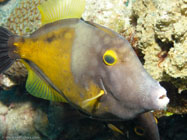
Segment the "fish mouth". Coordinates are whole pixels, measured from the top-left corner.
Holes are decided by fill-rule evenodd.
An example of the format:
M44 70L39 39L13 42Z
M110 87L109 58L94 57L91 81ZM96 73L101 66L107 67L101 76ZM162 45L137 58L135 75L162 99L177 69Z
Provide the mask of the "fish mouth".
M166 93L168 92L165 90L166 89L161 86L160 85L159 83L159 88L156 90L154 94L156 94L157 95L156 100L157 104L156 102L157 106L156 104L156 109L160 109L158 110L165 109L166 108L169 102L169 98L168 98Z
M159 99L163 99L168 96L164 95L161 95L163 96L159 97Z

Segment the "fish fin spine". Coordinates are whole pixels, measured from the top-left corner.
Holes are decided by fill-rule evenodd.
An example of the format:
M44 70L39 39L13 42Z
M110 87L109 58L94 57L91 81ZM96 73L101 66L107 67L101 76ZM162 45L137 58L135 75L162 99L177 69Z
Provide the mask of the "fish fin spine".
M102 90L99 91L101 92L97 95L91 98L87 99L83 101L83 108L87 108L85 107L90 106L92 105L96 102L98 98L104 95L104 91Z
M0 73L2 73L8 69L13 63L16 59L17 55L14 55L13 50L14 52L15 48L12 43L12 41L15 36L14 34L7 29L3 27L0 26Z

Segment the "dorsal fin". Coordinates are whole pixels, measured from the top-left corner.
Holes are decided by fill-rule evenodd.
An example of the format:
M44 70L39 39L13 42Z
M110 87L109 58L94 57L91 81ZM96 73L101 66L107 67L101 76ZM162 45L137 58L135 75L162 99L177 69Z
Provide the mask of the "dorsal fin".
M83 11L84 13L85 5L85 0L49 0L45 2L38 6L38 8L41 14L41 20L43 25L49 23L59 20L70 18L81 18Z
M61 95L54 89L48 84L40 77L36 74L26 62L22 60L22 62L26 67L28 71L28 77L26 83L26 88L29 93L34 96L37 97L48 100L55 101L63 102L67 102L66 99L64 99L62 95Z

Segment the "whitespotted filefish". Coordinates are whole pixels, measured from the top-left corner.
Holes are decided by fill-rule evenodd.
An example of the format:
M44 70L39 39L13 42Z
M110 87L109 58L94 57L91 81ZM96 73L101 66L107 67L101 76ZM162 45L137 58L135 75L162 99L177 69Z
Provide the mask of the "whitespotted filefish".
M166 90L146 72L138 58L127 40L119 34L109 29L98 24L83 20L81 16L84 11L85 4L85 0L48 0L38 7L40 11L42 20L42 27L37 30L29 36L21 36L15 35L3 27L0 27L0 74L11 66L15 60L20 60L26 67L28 71L28 77L26 83L26 88L29 93L37 97L53 101L66 102L84 113L96 118L107 119L119 118L124 120L131 119L142 113L152 110L162 109L166 108L169 100L166 94Z

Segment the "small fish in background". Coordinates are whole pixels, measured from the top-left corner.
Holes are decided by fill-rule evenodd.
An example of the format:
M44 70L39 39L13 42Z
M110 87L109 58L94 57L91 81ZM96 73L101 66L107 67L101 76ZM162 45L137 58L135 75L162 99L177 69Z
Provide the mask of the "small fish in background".
M85 0L48 0L38 7L42 17L42 27L33 33L28 37L14 35L10 31L0 26L0 73L2 73L12 65L15 60L20 60L26 67L28 71L28 77L26 83L26 88L28 92L34 96L48 100L68 103L85 114L93 118L105 120L116 120L120 119L125 120L136 118L139 114L153 110L162 109L166 108L169 100L166 94L166 90L146 72L138 58L127 40L117 33L100 25L81 19L81 16L84 11L85 4ZM150 117L143 117L148 121ZM157 129L154 133L158 133Z

